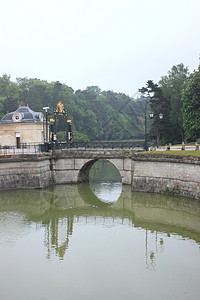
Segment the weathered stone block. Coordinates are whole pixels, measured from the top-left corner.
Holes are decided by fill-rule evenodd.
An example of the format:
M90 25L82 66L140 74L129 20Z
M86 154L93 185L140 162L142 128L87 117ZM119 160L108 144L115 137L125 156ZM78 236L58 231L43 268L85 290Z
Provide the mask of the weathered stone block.
M132 167L132 159L128 158L124 158L124 162L123 169L129 171L131 171Z
M67 159L61 159L55 160L54 165L54 169L57 170L65 170L74 169L75 165L75 160L72 158L67 158L69 159L65 158Z
M66 170L64 171L59 171L54 174L54 183L57 184L75 183L77 183L78 177L78 175L79 171L77 170L70 170L66 171Z
M86 159L78 158L76 159L75 160L75 168L76 170L80 170L83 166L91 160L92 159L88 159L84 158Z
M115 165L115 166L119 171L123 171L123 159L109 159L110 162Z
M131 171L120 171L120 174L122 179L122 183L125 184L131 184L132 176Z

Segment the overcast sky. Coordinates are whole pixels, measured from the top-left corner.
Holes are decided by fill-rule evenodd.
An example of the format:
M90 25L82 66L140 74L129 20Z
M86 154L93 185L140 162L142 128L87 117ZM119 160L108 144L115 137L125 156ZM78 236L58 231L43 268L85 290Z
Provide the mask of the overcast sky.
M59 81L70 86L75 90L83 89L91 85L97 85L103 90L111 90L124 93L133 96L138 89L146 85L147 80L152 79L155 83L170 70L172 66L181 63L189 67L190 72L198 68L200 51L200 0L195 0L0 0L0 76L7 73L13 81L18 77L38 78L49 82L54 81Z

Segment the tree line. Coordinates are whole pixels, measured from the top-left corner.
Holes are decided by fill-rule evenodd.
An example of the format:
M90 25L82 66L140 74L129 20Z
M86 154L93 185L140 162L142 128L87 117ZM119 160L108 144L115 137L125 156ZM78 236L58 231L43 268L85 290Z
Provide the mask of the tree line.
M51 83L39 79L17 78L15 82L11 81L10 76L5 74L0 79L0 119L7 113L14 111L21 105L28 105L32 110L42 112L45 106L49 106L48 119L53 118L53 112L57 105L58 101L62 102L68 114L68 119L71 119L74 140L79 141L106 140L119 140L142 139L144 135L144 124L143 119L144 101L134 99L122 93L116 93L112 91L102 91L98 86L89 86L84 90L80 90L75 91L70 87L57 81ZM58 136L61 140L65 138L64 132L65 128L64 119L61 118L58 122Z
M14 111L21 105L28 105L33 110L42 112L44 106L49 106L49 113L48 118L53 117L53 111L59 101L61 101L68 113L68 119L72 120L74 140L79 141L106 140L120 140L143 139L145 130L145 116L144 114L147 101L148 103L148 111L152 111L154 114L153 120L148 120L148 139L156 141L162 144L180 142L184 140L193 141L200 137L200 67L190 75L188 69L183 64L179 64L171 69L166 76L161 77L159 82L155 83L151 80L148 81L146 86L139 89L141 96L135 99L125 94L112 91L103 91L97 86L90 86L83 90L74 90L65 84L58 81L49 83L49 82L35 78L16 78L16 82L12 81L9 75L5 74L0 78L0 120L6 113ZM64 120L60 119L58 123L58 138L64 139L64 133L65 127ZM160 112L164 115L161 121L158 116Z

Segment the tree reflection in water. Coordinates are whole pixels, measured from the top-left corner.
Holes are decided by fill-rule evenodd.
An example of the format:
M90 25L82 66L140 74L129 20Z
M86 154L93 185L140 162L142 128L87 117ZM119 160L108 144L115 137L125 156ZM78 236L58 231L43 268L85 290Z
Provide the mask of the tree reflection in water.
M109 227L118 224L126 224L127 226L145 230L144 253L146 263L146 267L152 270L156 269L156 254L164 252L165 239L172 234L176 234L184 238L191 239L200 245L200 224L199 220L200 214L200 207L199 203L187 198L175 197L142 193L131 193L131 186L123 186L121 194L117 202L111 203L105 203L99 200L93 192L88 184L81 184L77 185L64 185L52 187L44 190L26 191L19 191L1 192L0 197L0 214L5 215L5 213L14 212L20 216L24 215L23 220L28 224L36 223L39 226L45 227L45 245L47 249L47 258L50 259L54 254L63 260L69 247L70 238L73 234L73 224L82 223L102 224ZM9 226L9 220L4 222ZM12 239L12 236L8 238Z

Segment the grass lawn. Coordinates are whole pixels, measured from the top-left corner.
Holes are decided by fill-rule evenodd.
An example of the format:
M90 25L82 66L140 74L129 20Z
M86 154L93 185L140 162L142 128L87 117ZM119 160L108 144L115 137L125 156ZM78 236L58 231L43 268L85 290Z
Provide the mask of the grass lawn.
M200 157L200 150L171 150L167 151L168 150L164 151L149 151L141 152L138 154L147 155L158 156L160 155L169 156L167 157L172 156L177 156L181 157L185 156L196 157Z

